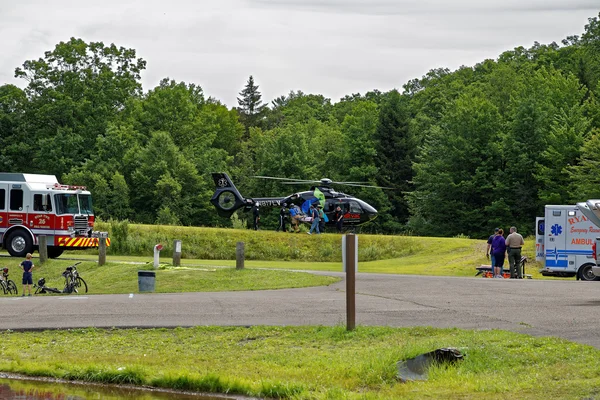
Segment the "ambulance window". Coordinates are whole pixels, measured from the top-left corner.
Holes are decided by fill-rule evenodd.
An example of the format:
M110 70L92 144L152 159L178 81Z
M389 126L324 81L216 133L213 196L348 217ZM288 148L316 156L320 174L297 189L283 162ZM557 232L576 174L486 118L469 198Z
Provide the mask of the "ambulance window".
M555 216L561 216L561 211L559 210L553 210L552 215Z
M539 220L537 226L537 235L544 235L545 225L545 220Z
M5 208L5 189L0 189L0 210L4 210Z
M23 210L23 191L20 189L11 189L10 194L10 210L21 211Z
M34 205L33 207L34 211L42 211L46 212L48 211L52 211L50 196L49 194L34 194Z

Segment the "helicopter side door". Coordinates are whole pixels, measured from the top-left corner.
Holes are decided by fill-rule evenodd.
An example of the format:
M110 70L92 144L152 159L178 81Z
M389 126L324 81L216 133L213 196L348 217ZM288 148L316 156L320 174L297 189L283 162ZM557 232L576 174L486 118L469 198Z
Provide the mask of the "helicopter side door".
M344 222L351 224L356 224L360 223L360 218L363 211L362 208L358 202L354 200L351 200L343 204L343 210L345 211L344 218Z

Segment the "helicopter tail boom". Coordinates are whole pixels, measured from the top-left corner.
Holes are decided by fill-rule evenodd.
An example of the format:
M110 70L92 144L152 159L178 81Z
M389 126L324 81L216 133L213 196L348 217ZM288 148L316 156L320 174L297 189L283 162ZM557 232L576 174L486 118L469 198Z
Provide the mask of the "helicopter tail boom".
M237 210L245 206L252 206L252 199L246 199L242 196L226 173L212 173L212 177L216 187L216 190L210 201L215 207L220 216L229 218Z

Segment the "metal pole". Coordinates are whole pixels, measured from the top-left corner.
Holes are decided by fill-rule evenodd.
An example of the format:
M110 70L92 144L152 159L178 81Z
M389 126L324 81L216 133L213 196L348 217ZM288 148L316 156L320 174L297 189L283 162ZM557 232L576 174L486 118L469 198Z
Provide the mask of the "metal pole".
M40 263L43 264L48 261L47 240L47 236L45 235L41 235L39 236L38 237L39 250Z
M161 251L163 247L160 243L154 246L154 259L153 263L154 269L157 269L159 267L160 259L160 251Z
M174 250L173 255L173 265L176 266L180 266L181 262L182 245L182 241L180 240L174 240L174 244L173 246Z
M244 251L244 242L237 242L236 245L236 269L244 269L244 256L245 258Z
M346 252L345 256L346 264L346 294L347 316L347 330L350 331L355 329L356 310L355 309L355 272L357 259L355 259L356 251L356 235L351 233L346 235L346 244L345 248Z
M107 248L106 243L106 238L104 237L100 237L99 240L98 246L99 252L99 256L98 265L101 266L105 265L106 261L106 252Z

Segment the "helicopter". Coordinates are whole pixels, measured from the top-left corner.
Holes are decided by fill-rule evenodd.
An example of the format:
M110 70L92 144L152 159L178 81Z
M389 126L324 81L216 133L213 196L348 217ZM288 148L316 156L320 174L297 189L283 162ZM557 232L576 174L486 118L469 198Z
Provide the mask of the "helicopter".
M337 206L341 207L344 214L344 225L352 227L366 223L376 218L378 214L376 209L364 201L353 196L340 192L335 191L332 187L333 184L350 186L384 188L377 186L367 185L362 182L335 182L327 178L316 181L263 176L253 176L256 178L278 180L285 184L315 184L307 191L299 192L283 197L257 197L247 198L242 196L226 173L211 173L216 187L216 190L210 201L215 207L220 216L229 218L237 210L243 208L247 211L257 205L261 207L278 207L296 205L302 207L302 211L306 213L311 203L323 205L323 210L330 220L325 225L335 225L334 216ZM321 199L317 199L315 190ZM321 204L324 197L324 204ZM323 196L319 195L319 190Z

